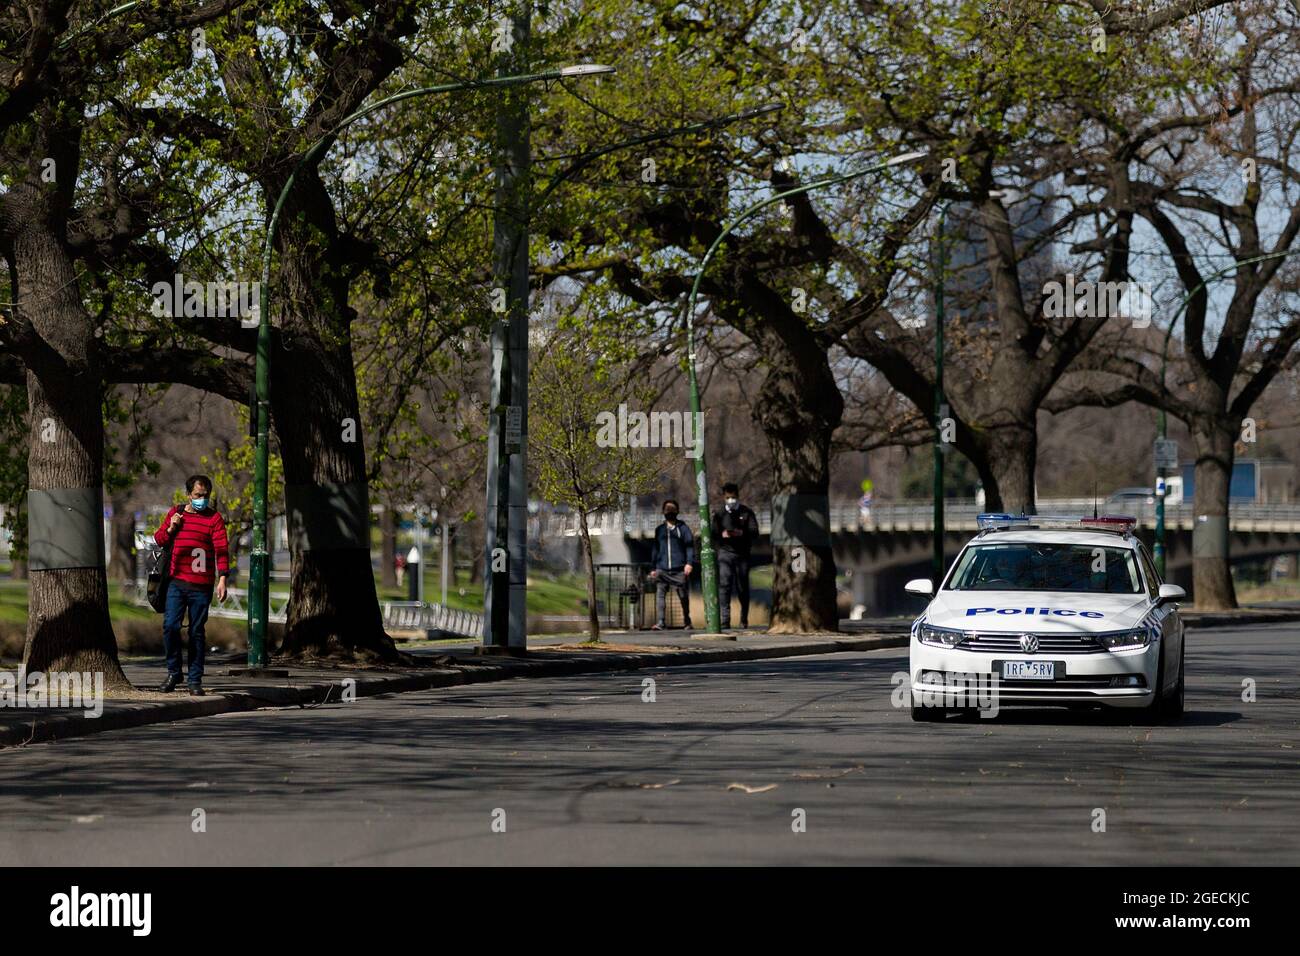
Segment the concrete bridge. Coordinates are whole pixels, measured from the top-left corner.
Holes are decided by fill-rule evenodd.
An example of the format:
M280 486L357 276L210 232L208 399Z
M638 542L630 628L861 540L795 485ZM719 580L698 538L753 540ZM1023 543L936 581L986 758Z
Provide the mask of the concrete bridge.
M890 614L912 609L916 602L903 596L902 585L912 577L929 576L932 557L933 509L929 500L877 504L865 513L855 505L832 505L829 516L832 547L837 569L846 575L851 604L864 606L868 614ZM1231 560L1237 562L1300 553L1300 504L1233 504L1229 518ZM602 562L649 562L654 530L663 518L656 512L609 512L592 519L592 535L600 537ZM1191 592L1192 564L1191 538L1196 515L1191 503L1166 506L1166 578ZM961 548L977 531L976 515L985 510L972 501L951 499L945 502L945 554L950 562ZM1137 534L1150 548L1154 540L1155 505L1129 503L1120 507L1100 508L1101 512L1132 514L1138 521ZM1038 501L1039 514L1091 515L1094 501L1090 499L1046 499ZM754 565L771 563L771 511L756 509L761 534L754 550ZM576 516L552 514L544 516L536 530L551 537L576 535ZM688 525L695 529L694 512L688 504L683 509Z

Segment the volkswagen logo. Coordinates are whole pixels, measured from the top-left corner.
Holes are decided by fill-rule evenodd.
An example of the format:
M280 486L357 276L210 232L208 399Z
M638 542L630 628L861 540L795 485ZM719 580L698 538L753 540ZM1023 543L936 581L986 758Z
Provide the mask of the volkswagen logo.
M1020 646L1023 652L1028 653L1036 653L1039 647L1039 640L1037 636L1033 634L1021 634L1019 640Z

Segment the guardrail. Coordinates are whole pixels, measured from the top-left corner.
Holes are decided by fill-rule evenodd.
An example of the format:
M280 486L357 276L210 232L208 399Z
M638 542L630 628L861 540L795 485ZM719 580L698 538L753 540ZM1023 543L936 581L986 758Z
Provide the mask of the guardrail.
M855 505L832 505L829 514L831 533L926 531L933 530L933 505L926 501L881 503L864 510ZM1300 504L1237 504L1230 507L1229 529L1240 532L1300 533ZM613 511L592 516L588 521L592 535L623 535L642 538L652 537L662 517L653 511L630 515ZM969 500L950 499L945 502L945 528L954 531L977 531L976 516L986 509ZM1045 499L1038 502L1039 514L1091 514L1094 506L1093 498L1083 499ZM1154 528L1156 505L1140 502L1116 506L1099 506L1100 513L1118 513L1135 516L1139 527ZM577 515L550 514L539 519L541 533L550 536L572 536L578 534ZM1191 502L1165 506L1165 526L1172 530L1190 530L1196 522L1196 513ZM755 510L761 534L771 534L770 509ZM688 525L694 515L688 511L686 518Z
M483 634L483 619L481 614L434 604L404 601L380 602L385 627L404 630L440 630L465 637L478 638ZM229 619L246 619L248 590L228 587L226 599L220 602L214 600L208 616ZM283 623L287 620L288 594L272 592L269 596L268 620L273 623ZM137 581L128 597L136 605L148 606L145 582Z
M381 606L386 627L401 629L427 630L436 629L466 637L475 638L481 637L483 632L483 614L457 609L453 609L437 604L421 604L417 602L383 602Z

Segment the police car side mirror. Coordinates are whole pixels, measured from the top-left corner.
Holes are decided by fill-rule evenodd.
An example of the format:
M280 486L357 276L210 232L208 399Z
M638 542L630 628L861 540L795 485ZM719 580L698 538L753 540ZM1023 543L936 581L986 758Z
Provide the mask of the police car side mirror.
M1186 600L1186 591L1182 588L1176 585L1170 584L1162 584L1159 589L1158 596L1158 603L1163 604L1172 601Z
M905 592L910 593L928 596L932 595L934 591L934 587L930 578L919 578L911 580L906 583L904 588Z

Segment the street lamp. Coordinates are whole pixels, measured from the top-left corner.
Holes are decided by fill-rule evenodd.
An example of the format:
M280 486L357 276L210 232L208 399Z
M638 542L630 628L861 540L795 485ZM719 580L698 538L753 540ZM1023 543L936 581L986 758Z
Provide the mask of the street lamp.
M1171 319L1163 340L1160 380L1162 397L1166 387L1168 350L1174 328L1192 299L1207 287L1210 282L1233 273L1241 266L1289 256L1300 252L1299 248L1266 254L1237 261L1207 277L1185 296ZM1157 466L1156 513L1153 557L1159 576L1164 579L1166 568L1165 495L1159 485L1166 476L1166 468ZM1165 441L1167 437L1167 413L1162 404L1157 411L1157 441Z
M702 259L688 298L686 317L688 378L692 419L698 424L696 439L699 453L694 457L700 525L699 531L701 576L707 630L711 633L718 633L721 627L717 583L716 554L712 545L703 423L696 367L694 317L699 287L708 266L721 244L732 231L765 208L788 197L844 182L921 158L928 154L918 151L901 155L863 169L822 178L776 194L749 207L723 229L710 246Z
M352 123L396 102L424 96L469 90L516 86L522 84L614 72L613 66L582 64L543 72L513 76L483 78L408 90L390 96L354 112L341 120L335 128L320 138L303 154L288 177L273 207L264 242L257 318L258 330L255 359L255 401L251 410L256 430L256 446L254 466L254 500L253 537L250 561L248 619L249 623L248 667L253 670L264 669L268 661L265 638L268 613L269 559L266 536L269 453L269 383L271 336L269 305L272 247L282 210L299 172L333 143L340 132Z

